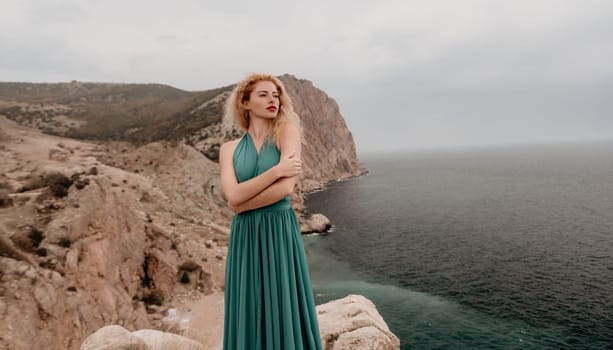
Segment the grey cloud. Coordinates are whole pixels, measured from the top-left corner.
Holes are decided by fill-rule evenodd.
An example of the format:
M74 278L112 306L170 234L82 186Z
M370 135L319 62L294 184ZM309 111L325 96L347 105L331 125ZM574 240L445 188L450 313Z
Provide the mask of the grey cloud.
M40 1L38 2L24 1L25 9L25 19L29 22L38 26L51 23L61 23L74 24L82 21L86 19L88 12L83 2L79 1L52 2Z
M0 16L0 72L2 80L81 80L167 83L186 90L199 90L233 83L250 71L268 71L274 74L291 73L310 80L337 100L357 143L358 151L400 149L462 145L613 137L613 118L609 117L613 99L613 2L599 0L514 2L485 0L445 1L425 3L420 1L315 1L291 4L284 1L248 2L182 1L172 5L161 1L108 1L88 4L74 0L57 2L9 0Z

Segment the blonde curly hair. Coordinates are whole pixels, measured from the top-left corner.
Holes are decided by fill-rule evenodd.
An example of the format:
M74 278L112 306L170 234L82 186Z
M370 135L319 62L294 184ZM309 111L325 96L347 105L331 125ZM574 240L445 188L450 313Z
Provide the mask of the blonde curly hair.
M278 115L273 119L272 132L269 134L277 143L280 139L280 135L283 127L289 124L296 126L300 131L300 123L299 118L294 111L292 102L286 91L282 82L274 76L269 74L252 73L237 84L227 99L226 104L224 120L227 122L232 121L247 132L250 124L249 111L245 109L243 104L248 101L255 84L261 81L269 81L276 85L280 102Z

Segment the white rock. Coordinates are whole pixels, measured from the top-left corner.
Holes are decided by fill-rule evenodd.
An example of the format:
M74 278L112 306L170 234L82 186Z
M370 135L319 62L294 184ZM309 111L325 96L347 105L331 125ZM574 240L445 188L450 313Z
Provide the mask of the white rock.
M184 335L188 328L189 322L191 318L191 313L187 312L180 311L174 308L167 310L167 315L160 320L163 326L163 330L173 333Z
M199 343L186 337L171 333L148 329L138 330L139 331L132 332L133 335L141 339L145 342L147 350L167 350L171 349L190 350L204 350L204 347Z
M89 336L82 344L80 350L204 350L204 347L199 342L176 334L149 329L144 329L133 332L129 332L123 327L115 325L105 326Z
M322 233L327 231L330 227L330 221L325 215L317 213L319 214L312 214L309 218L305 220L301 226L301 233Z
M372 326L359 328L351 332L341 334L338 339L334 343L333 350L356 349L388 350L389 349L398 349L399 343L394 344L394 342L387 335L377 328Z
M322 341L325 349L360 349L399 350L400 346L399 339L392 333L372 302L363 296L357 295L349 295L349 296L317 306L318 319Z
M86 338L82 344L80 350L148 350L144 341L140 338L133 335L128 331L122 327L117 325L111 325L101 328Z

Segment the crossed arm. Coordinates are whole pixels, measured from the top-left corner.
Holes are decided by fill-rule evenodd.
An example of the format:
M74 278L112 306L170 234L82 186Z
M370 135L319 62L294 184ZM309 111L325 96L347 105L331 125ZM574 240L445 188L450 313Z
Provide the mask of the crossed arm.
M262 207L276 202L292 193L301 171L301 149L299 130L292 126L288 126L283 130L279 143L281 154L281 160L278 164L265 172L249 180L239 183L237 182L232 160L232 155L236 146L236 142L230 142L223 145L220 150L220 168L222 187L230 208L237 213Z

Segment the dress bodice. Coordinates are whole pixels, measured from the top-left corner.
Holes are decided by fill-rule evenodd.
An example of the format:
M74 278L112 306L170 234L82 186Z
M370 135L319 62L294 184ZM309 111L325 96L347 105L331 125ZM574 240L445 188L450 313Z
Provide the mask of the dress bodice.
M236 176L239 183L260 175L279 163L281 154L280 151L274 142L267 137L258 152L252 138L248 132L239 140L233 155L233 163ZM256 209L258 211L270 209L284 209L289 207L290 196L287 196L278 202L262 208Z

